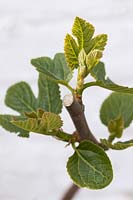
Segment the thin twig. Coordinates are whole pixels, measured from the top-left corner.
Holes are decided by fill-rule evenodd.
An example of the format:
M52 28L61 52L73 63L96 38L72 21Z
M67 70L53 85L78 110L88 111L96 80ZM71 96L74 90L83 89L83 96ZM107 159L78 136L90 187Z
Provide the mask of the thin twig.
M72 184L65 194L64 195L62 199L60 200L71 200L73 198L80 188L77 186L73 184Z

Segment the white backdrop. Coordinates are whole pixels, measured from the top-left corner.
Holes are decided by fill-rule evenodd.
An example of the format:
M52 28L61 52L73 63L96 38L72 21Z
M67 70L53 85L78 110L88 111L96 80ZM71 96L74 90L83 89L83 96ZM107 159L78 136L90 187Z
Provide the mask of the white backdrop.
M90 21L96 28L96 33L107 33L109 37L108 45L105 51L103 60L106 64L107 72L110 78L120 84L133 86L133 72L132 65L133 43L133 0L95 0L91 1L85 0L69 0L65 1L61 0L48 1L44 0L25 0L21 1L13 0L0 0L0 113L15 113L4 105L4 96L8 87L14 83L23 80L30 83L36 95L37 93L37 73L34 68L30 65L30 59L39 56L53 56L57 52L62 52L65 33L70 32L73 21L76 15ZM65 144L48 137L42 136L32 133L30 139L19 138L15 134L11 134L0 128L0 200L59 200L64 191L69 185L71 181L67 175L65 166L68 156L72 153L70 147L64 148ZM112 160L113 167L115 172L112 184L108 187L100 191L81 190L74 200L85 200L89 199L100 200L128 200L133 199L133 177L132 173L133 165L133 149L118 152L110 151L109 155ZM99 116L99 109L103 100L109 93L108 91L96 88L92 88L85 92L86 116L92 130L98 137L102 137L106 136L107 132L106 128L100 123ZM71 132L74 130L71 121L68 121L68 115L64 109L62 118L67 120L64 125L64 129ZM133 125L125 131L125 138L131 138L133 131ZM62 95L68 92L62 88Z

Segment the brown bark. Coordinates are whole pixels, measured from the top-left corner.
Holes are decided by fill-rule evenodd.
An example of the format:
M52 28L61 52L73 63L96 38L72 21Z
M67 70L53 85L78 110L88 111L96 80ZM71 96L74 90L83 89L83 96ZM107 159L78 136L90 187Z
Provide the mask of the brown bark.
M61 200L71 200L73 198L80 188L77 186L73 184L72 184L68 190L66 192Z
M75 128L78 133L80 137L80 139L81 141L86 139L91 141L95 143L95 144L99 144L99 143L90 130L85 117L84 110L84 106L81 99L74 96L72 101L67 105L65 101L64 100L64 105L66 108L71 117L72 120L75 126Z
M63 102L67 110L70 115L75 127L76 131L76 133L78 133L80 140L80 141L85 140L89 140L96 144L100 146L105 150L109 150L105 146L101 145L92 133L89 127L85 117L84 110L84 106L82 102L82 99L79 97L78 96L66 95ZM77 186L73 184L72 185L66 192L61 200L72 200L75 195L80 188Z

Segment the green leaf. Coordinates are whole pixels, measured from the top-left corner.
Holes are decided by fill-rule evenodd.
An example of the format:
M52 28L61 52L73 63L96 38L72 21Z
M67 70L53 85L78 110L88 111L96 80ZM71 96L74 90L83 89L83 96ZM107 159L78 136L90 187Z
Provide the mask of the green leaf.
M67 34L65 38L64 50L66 59L67 62L69 67L73 70L74 68L78 68L79 64L78 63L78 58L79 50L77 45L75 41L71 35Z
M78 17L76 17L74 23L72 30L73 35L77 38L78 43L79 47L79 50L83 49L83 47L87 55L88 53L88 46L89 42L93 36L94 32L95 29L94 29L93 25Z
M103 124L107 126L111 120L114 120L120 116L123 118L124 122L124 128L128 127L132 121L133 119L133 95L129 94L119 93L112 93L103 103L100 110L100 118Z
M11 123L11 120L16 119L20 119L18 120L22 119L21 120L25 118L20 116L6 115L0 115L0 124L2 127L8 131L12 132L19 133L20 136L22 136L22 135L26 137L29 137L29 133L26 131L18 127Z
M29 138L29 132L27 131L22 130L24 131L18 134L19 138L20 137L26 138L24 137Z
M76 149L75 147L75 152L69 159L67 165L67 169L70 176L74 182L74 183L80 187L85 187L93 189L100 189L105 187L112 181L113 175L111 163L108 157L104 151L98 146L94 144L89 141L82 141Z
M48 135L55 135L57 129L58 131L60 127L61 129L62 124L62 120L61 120L60 116L54 113L47 112L43 112L42 116L41 117L37 115L38 116L33 118L29 118L26 120L13 120L12 123L20 128L21 128L27 131L32 132Z
M78 163L79 159L76 152L70 157L69 158L69 159L67 163L67 170L70 176L74 183L80 187L86 187L86 184L82 181L81 176L79 172L79 170Z
M49 112L57 113L57 114L61 112L62 106L62 102L60 98L60 94L59 87L57 83L53 82L49 79L45 75L40 73L38 83L39 92L38 97L36 99L30 87L27 83L23 82L20 82L15 84L8 89L7 92L5 100L6 105L20 113L19 119L23 119L25 113L30 112L32 113L32 115L36 113L37 108L42 108ZM3 127L4 128L12 132L20 132L19 136L23 137L27 136L27 132L17 127L10 123L11 119L12 116L8 115L1 115L1 123ZM6 122L2 121L5 120ZM5 118L2 117L6 116L5 117ZM9 116L11 117L6 117Z
M100 139L101 143L109 148L116 150L123 150L133 146L133 140L130 140L123 142L120 141L113 144L107 140L105 139Z
M107 39L107 34L101 34L99 35L98 35L91 40L90 41L88 45L87 52L91 52L89 51L96 49L103 51L106 45L107 41L108 37Z
M47 76L51 79L57 82L65 82L65 83L69 82L72 77L72 74L69 68L66 63L64 54L63 53L60 53L56 54L53 60L51 58L47 57L42 57L34 59L31 60L31 64L35 67L37 71L41 72Z
M17 111L22 114L26 111L28 111L28 112L36 110L36 99L29 85L25 82L20 82L16 84L15 84L10 87L9 88L7 91L5 99L5 102L7 106Z
M57 83L54 82L49 79L44 74L40 73L39 76L38 84L39 90L38 101L37 99L38 103L37 102L38 106L39 107L45 110L46 111L56 113L61 113L62 106L62 102L60 98L60 94L59 87L57 84Z

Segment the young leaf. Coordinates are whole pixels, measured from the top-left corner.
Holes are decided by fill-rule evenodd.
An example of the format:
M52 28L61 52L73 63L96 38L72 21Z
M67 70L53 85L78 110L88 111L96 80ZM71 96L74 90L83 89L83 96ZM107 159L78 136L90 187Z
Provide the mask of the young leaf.
M109 148L113 149L114 150L123 150L133 146L133 140L131 140L123 142L120 141L113 144L107 140L105 139L101 139L101 141L100 139L101 143Z
M62 120L61 120L60 116L54 113L46 112L44 112L41 118L39 117L29 118L26 120L13 120L12 123L20 128L21 128L27 131L32 132L48 135L55 135L57 129L58 131L60 127L61 129L62 124Z
M98 50L92 50L86 57L86 62L89 72L92 68L93 70L93 68L99 61L102 56L102 51Z
M9 107L17 111L22 114L26 111L28 112L33 111L37 110L36 109L36 99L29 85L25 82L20 82L16 84L15 84L10 87L9 88L7 91L5 99L5 104Z
M75 41L71 35L67 34L65 38L64 50L66 59L67 62L69 67L73 70L74 68L78 68L78 59L79 49Z
M79 68L84 67L82 66L86 67L86 58L87 56L84 49L82 49L79 54L78 56Z
M62 106L62 102L60 97L60 93L58 84L54 82L49 79L44 74L40 73L39 76L38 84L39 92L37 102L38 107L39 107L45 110L46 111L56 113L61 113Z
M80 187L85 187L93 189L100 189L105 187L112 181L113 175L111 163L108 157L104 151L98 146L94 144L89 141L82 141L76 149L75 147L75 152L69 159L67 165L67 169L70 176L74 182L74 183Z
M40 122L40 125L44 125L46 130L46 131L50 132L48 131L55 130L61 128L61 127L63 124L62 120L61 120L60 116L54 113L47 112L43 112L45 113L43 114Z
M115 137L120 138L121 137L124 129L124 120L122 116L118 116L117 118L109 121L108 125L108 129L111 134L111 136L112 134L115 139Z
M0 125L5 129L8 131L16 133L20 133L19 134L21 137L22 135L26 137L29 137L29 135L28 131L26 131L16 126L11 123L11 120L16 119L17 119L21 120L25 118L20 116L6 115L0 115Z
M99 61L102 56L102 51L103 51L107 41L107 35L105 34L97 35L96 37L92 38L94 33L94 29L93 25L92 25L83 19L78 17L76 17L72 28L72 32L73 36L67 34L65 40L65 47L64 47L66 59L68 65L72 70L81 66L80 58L80 52L84 50L86 57L86 62L84 62L84 66L88 67L88 72L86 73L86 77L90 71ZM75 36L76 38L76 40L72 37Z
M62 53L57 53L54 58L53 61L51 58L47 57L42 57L34 59L31 60L31 64L35 67L37 71L41 72L47 76L52 80L56 81L57 82L62 82L66 83L69 82L72 77L72 74L66 63L64 54Z
M132 121L133 119L133 95L129 94L119 93L115 93L115 92L111 94L103 103L100 110L100 118L103 124L107 126L109 126L108 125L110 121L115 119L119 117L120 115L123 118L124 122L124 128L128 127Z
M34 118L29 118L26 120L21 120L17 121L15 120L11 121L12 123L13 124L18 127L30 132L40 133L43 134L47 134L45 130L46 129L42 129L44 128L39 126L40 124L39 125L39 120Z
M103 51L106 45L107 41L107 34L101 34L99 35L98 35L91 40L90 40L88 45L87 52L88 53L92 50L97 49Z
M87 50L89 42L93 36L94 32L95 29L94 29L93 25L92 25L84 20L78 17L76 17L74 23L72 30L73 35L77 38L78 43L79 47L79 52L83 48L88 55L88 51Z

